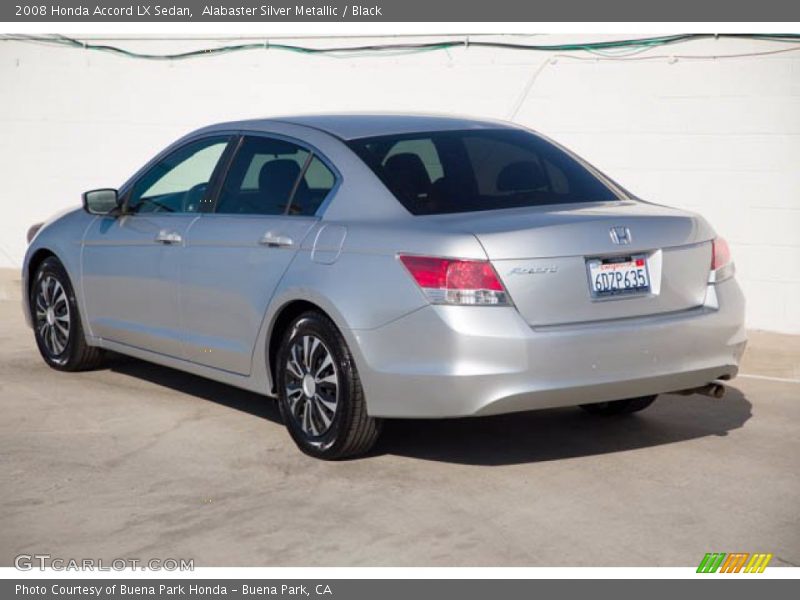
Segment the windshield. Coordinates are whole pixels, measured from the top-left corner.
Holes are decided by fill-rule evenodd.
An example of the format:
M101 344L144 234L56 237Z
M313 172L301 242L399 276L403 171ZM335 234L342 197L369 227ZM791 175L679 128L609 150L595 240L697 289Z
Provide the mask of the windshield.
M620 199L613 191L571 156L553 144L524 130L499 129L431 132L363 138L350 141L349 145L370 167L407 210L416 215L468 212L550 204L579 203L615 200Z

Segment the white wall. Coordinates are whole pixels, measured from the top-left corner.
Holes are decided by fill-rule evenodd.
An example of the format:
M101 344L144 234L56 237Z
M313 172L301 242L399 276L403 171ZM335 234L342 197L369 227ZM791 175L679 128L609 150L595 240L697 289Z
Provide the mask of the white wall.
M539 72L516 118L568 145L636 193L647 199L699 211L730 241L748 300L748 326L800 334L800 52L779 53L766 57L703 61L683 60L579 61L540 54L471 48L395 57L339 58L301 55L273 50L251 52L179 62L147 62L93 52L0 41L0 266L18 266L24 253L26 228L63 207L78 204L81 190L120 183L157 150L188 130L214 121L299 112L374 110L435 111L508 118L530 78ZM731 40L708 40L657 50L639 56L681 54L706 55L784 49L788 45ZM211 44L203 41L119 41L115 44L147 51L175 51ZM593 38L598 36L536 36L537 43Z

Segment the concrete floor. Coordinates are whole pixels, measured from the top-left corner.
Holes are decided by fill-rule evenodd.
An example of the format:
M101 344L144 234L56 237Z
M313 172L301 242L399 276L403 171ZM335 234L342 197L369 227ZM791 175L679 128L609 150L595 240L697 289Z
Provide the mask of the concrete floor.
M46 553L65 558L193 558L196 566L375 565L696 566L706 551L772 552L774 566L800 563L800 383L744 377L735 380L723 402L701 397L665 396L640 416L607 420L593 418L574 408L471 420L390 422L374 455L350 462L326 463L308 458L295 449L271 402L259 396L137 360L117 359L106 370L71 375L52 371L39 359L30 331L24 327L14 285L6 283L0 294L0 563L9 567L17 553ZM742 371L773 377L796 378L800 359L799 339L756 332Z

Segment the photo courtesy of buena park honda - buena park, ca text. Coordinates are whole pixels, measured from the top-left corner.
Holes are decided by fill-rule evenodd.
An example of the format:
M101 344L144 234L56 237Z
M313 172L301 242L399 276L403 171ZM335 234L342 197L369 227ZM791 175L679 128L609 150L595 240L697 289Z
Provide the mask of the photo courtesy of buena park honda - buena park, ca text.
M24 600L313 598L337 600L612 594L623 598L725 595L725 599L796 596L800 560L800 7L784 0L650 3L384 0L360 3L224 0L153 4L114 0L17 1L0 5L0 477L0 595Z

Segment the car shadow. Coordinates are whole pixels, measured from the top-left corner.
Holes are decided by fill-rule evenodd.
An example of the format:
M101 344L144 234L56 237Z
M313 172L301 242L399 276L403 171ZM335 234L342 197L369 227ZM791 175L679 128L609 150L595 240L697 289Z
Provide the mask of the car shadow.
M206 400L274 422L282 425L282 420L276 403L265 396L178 370L114 353L108 360L107 365L109 370L146 381Z
M382 435L370 456L391 455L458 464L492 466L547 461L611 453L663 445L710 436L722 436L744 425L751 416L752 405L737 387L728 386L726 396L721 400L700 396L663 395L650 407L638 414L616 417L598 417L572 407L476 418L428 420L394 419L385 421ZM118 355L108 363L112 371L148 381L280 424L282 420L276 404L264 396L173 369Z
M662 395L648 409L636 414L613 417L591 415L575 407L542 410L478 418L435 420L388 420L376 452L434 461L473 465L503 465L547 461L604 454L669 444L709 436L726 436L729 431L742 427L751 416L752 405L739 389L729 386L723 400L699 396Z

